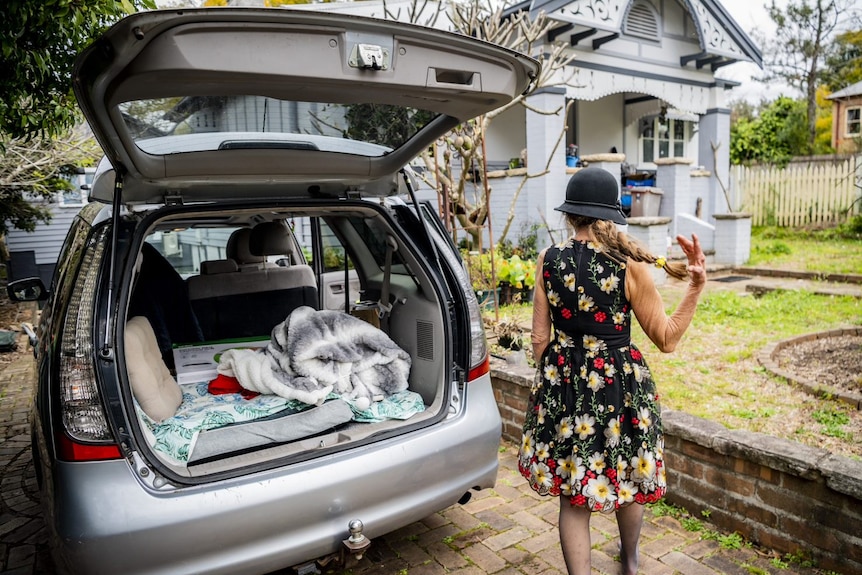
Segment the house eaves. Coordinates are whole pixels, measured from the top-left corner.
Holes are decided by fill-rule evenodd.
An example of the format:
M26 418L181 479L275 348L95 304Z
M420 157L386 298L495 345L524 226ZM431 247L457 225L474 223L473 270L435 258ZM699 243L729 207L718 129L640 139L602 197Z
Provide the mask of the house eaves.
M596 7L596 0L526 0L510 7L503 13L503 17L522 11L528 11L533 19L543 12L551 19L559 21L561 25L550 30L548 36L549 42L567 36L572 45L591 46L595 50L619 37L628 12L634 0L620 0L616 3L603 3L601 9ZM686 8L697 28L700 52L680 57L681 67L694 62L697 68L708 66L714 71L720 67L740 61L749 61L762 68L762 55L759 49L717 0L683 0Z
M835 92L826 98L832 100L836 99L851 97L862 95L862 81L860 81Z

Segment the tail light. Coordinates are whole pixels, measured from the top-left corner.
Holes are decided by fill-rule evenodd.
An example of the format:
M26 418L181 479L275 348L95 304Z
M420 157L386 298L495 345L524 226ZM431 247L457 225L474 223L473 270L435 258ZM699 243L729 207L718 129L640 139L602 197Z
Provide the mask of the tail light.
M484 326L478 301L472 286L468 272L463 264L456 256L452 249L441 240L436 234L432 234L439 247L439 253L446 259L457 278L459 286L464 293L470 320L470 352L469 369L467 377L468 382L478 378L490 372L489 354Z
M65 435L61 433L58 442L60 457L67 460L80 461L119 458L120 452L111 433L96 380L94 363L95 353L93 323L98 272L105 250L107 225L96 233L82 253L82 260L68 305L59 347L60 408Z
M487 342L480 307L476 296L468 277L466 284L465 292L470 320L471 344L471 352L470 369L468 373L467 380L472 381L490 372L490 363Z

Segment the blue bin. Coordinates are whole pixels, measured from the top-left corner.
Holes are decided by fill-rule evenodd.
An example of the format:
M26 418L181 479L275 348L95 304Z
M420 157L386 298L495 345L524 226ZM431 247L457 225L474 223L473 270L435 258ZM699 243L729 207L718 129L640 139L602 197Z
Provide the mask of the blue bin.
M626 179L626 187L655 187L655 178L651 178L649 179Z
M623 209L630 209L632 202L632 197L630 192L623 191L621 195L621 205Z

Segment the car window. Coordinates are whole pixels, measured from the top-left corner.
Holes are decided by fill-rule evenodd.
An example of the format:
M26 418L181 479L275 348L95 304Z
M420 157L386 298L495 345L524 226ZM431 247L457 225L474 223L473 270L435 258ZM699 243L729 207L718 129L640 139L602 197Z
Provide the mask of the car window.
M435 117L434 113L413 108L377 103L300 102L252 95L226 96L194 96L140 100L122 103L119 107L127 127L139 148L151 154L163 154L215 150L279 148L346 153L367 156L381 156L404 143Z
M200 274L202 261L225 259L227 242L231 234L238 228L226 227L218 228L191 228L167 231L157 231L147 236L146 241L156 248L184 279L194 275Z
M359 236L381 270L385 267L387 250L387 237L385 232L376 224L375 220L371 220L357 217L352 217L347 219ZM391 270L391 274L411 275L408 270L401 255L397 250L392 253Z
M345 257L347 262L347 267L350 271L355 268L349 252L342 241L325 218L297 217L288 218L288 222L301 248L304 258L308 264L314 266L313 237L313 223L319 225L320 245L322 256L322 262L321 273L327 273L337 271L343 271L345 267Z
M51 292L56 299L57 309L65 309L72 292L73 282L68 280L73 278L83 257L83 253L87 245L87 238L91 228L80 218L74 222L70 229L62 251L58 260L58 266L52 280Z
M79 173L75 173L69 176L69 181L72 188L68 190L63 190L59 198L59 204L63 207L71 207L79 209L87 203L88 191L91 187L94 179L95 169L91 168L86 168Z

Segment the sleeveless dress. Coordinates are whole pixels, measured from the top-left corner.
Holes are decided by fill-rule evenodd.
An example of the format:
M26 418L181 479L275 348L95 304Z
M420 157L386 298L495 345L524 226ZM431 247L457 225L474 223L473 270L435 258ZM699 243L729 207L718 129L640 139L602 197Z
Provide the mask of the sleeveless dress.
M542 357L537 359L538 368L528 404L519 453L519 470L538 494L568 497L572 504L607 513L633 502L643 504L660 500L666 489L660 409L653 379L641 353L630 339L631 307L625 295L626 266L608 257L597 245L570 240L547 249L542 269L543 281L551 313L552 327L551 340Z

